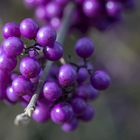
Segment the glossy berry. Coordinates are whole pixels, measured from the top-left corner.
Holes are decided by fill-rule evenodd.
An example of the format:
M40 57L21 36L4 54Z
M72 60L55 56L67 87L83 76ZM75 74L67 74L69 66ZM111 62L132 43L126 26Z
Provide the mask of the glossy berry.
M38 61L37 62L34 58L28 57L26 57L22 59L20 65L20 71L22 75L28 78L33 78L37 76L38 75L39 75L41 69L39 64Z
M30 81L30 80L27 79L22 76L18 76L18 77L14 79L12 83L12 87L14 91L14 92L17 96L21 96L29 94L33 94L32 91L33 86L32 85Z
M48 107L44 105L45 106L41 105L43 106L37 106L35 110L36 111L34 111L32 116L35 121L38 122L42 123L46 121L50 118L50 111Z
M3 45L3 49L6 55L10 57L15 57L21 54L23 50L24 46L23 42L18 38L16 37L10 37L4 41Z
M60 59L63 55L63 49L60 43L56 42L55 43L53 48L48 47L44 48L44 55L48 60L52 61L56 61Z
M20 33L19 26L17 23L13 22L8 22L10 23L7 23L3 26L2 31L2 35L5 37L3 38L16 37L20 37Z
M88 38L84 37L84 38L79 39L76 44L75 49L76 52L78 56L82 57L83 58L87 58L91 56L93 54L94 50L94 46L92 41Z
M57 104L52 108L51 113L51 118L54 123L59 123L57 124L62 123L63 123L71 120L73 116L74 115L73 110L70 104L64 103L61 103Z
M59 72L58 76L59 84L64 87L70 86L75 82L76 78L76 72L74 68L70 65L69 64L65 64L61 66Z
M40 28L38 32L37 33L37 37L36 38L38 43L42 46L47 47L45 46L53 47L54 45L54 43L56 39L56 32L52 27L48 26L43 26L45 27Z
M20 31L22 36L29 39L34 39L35 38L39 27L38 26L36 22L30 18L27 18L23 20L20 24Z
M96 71L95 73L91 78L91 83L93 87L99 90L104 90L108 88L111 82L109 75L105 72L100 70Z
M11 86L7 88L6 93L7 97L10 101L14 103L15 102L17 102L19 98L14 92L13 88Z
M13 58L11 58L7 57L4 53L0 55L0 69L2 69L6 71L12 71L16 66L17 62L16 58L11 57Z
M54 101L58 99L59 99L62 94L62 91L58 84L54 82L46 82L43 89L43 93L45 98L50 101Z

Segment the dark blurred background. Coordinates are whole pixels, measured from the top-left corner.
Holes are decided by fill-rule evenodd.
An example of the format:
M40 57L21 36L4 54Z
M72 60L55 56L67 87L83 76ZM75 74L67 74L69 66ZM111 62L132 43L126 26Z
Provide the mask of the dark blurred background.
M96 56L94 57L95 61L94 60L95 69L105 69L109 72L112 77L112 85L108 91L102 92L100 97L92 104L96 107L97 113L96 118L92 121L85 124L81 124L76 132L69 133L65 133L57 126L49 122L45 124L39 124L32 121L28 126L24 127L16 127L13 123L15 116L19 113L23 111L23 108L18 105L14 106L10 106L0 103L0 140L54 140L58 139L63 140L125 140L140 140L140 26L140 1L136 0L137 3L135 11L127 12L125 15L125 20L119 25L115 27L107 32L101 33L93 29L89 34L95 42L96 48ZM0 26L6 22L11 21L19 21L26 17L33 17L33 11L25 8L23 4L23 0L0 0ZM73 35L68 38L70 40L65 45L66 51L73 53L72 50L74 41L76 40L75 35Z

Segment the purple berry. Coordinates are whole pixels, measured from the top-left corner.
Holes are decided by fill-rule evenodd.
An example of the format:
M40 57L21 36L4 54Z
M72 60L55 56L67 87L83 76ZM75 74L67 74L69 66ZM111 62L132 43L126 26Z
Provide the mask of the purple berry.
M10 23L6 23L3 28L2 31L2 35L3 33L4 38L13 37L20 37L20 33L19 26L17 23L13 22L8 22Z
M91 83L93 87L99 90L104 90L108 88L111 82L111 80L109 76L106 72L99 70L95 72L95 73L91 78Z
M71 120L73 116L74 115L73 110L70 104L66 103L60 103L58 104L57 104L52 108L51 113L51 118L54 123L58 123L58 124L66 122Z
M10 87L8 87L6 91L7 97L10 101L14 103L18 101L19 97L15 94L13 89L10 85Z
M59 72L58 78L59 82L60 85L64 87L69 86L70 86L75 82L76 78L76 72L72 66L68 64L65 64L61 66Z
M12 89L13 87L14 92L17 96L21 96L31 94L33 94L32 91L33 86L32 85L30 81L30 80L27 79L22 76L18 76L17 78L13 80L12 85Z
M41 46L46 47L46 46L53 47L54 45L54 43L56 39L56 32L52 27L48 26L43 26L45 27L40 28L37 33L37 38L36 36L37 41Z
M84 38L79 39L76 44L75 49L76 52L78 56L82 57L83 58L87 58L91 56L93 54L94 50L94 46L92 40L91 40L88 38L84 37Z
M54 101L58 99L59 99L62 94L62 91L58 84L54 82L46 82L43 89L43 93L45 98L50 101Z
M42 123L46 121L50 118L50 111L48 107L44 105L44 107L42 104L41 106L37 106L35 110L36 111L34 111L32 116L35 121L38 122Z
M32 19L31 18L27 18L23 20L20 24L20 31L23 36L24 37L30 39L34 39L36 36L38 29L39 28L37 23Z
M16 37L10 37L4 41L3 45L3 49L5 53L8 57L15 57L21 54L23 50L24 46L23 42L18 38Z
M56 42L55 43L53 48L48 47L44 48L44 54L47 59L51 61L56 61L60 59L63 55L63 48L60 43Z
M0 55L0 69L2 69L8 71L12 71L16 66L17 62L16 58L11 57L13 58L8 58L4 53Z
M28 57L26 57L22 59L20 63L20 71L22 75L28 78L33 78L37 76L38 75L39 75L41 69L39 64L34 58Z

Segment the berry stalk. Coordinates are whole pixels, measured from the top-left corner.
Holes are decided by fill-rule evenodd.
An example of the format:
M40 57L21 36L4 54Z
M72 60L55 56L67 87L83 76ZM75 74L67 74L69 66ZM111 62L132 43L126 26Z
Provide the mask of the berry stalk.
M39 96L41 90L43 86L45 79L46 81L46 77L48 74L48 72L53 62L51 61L47 61L44 70L43 74L38 85L38 87L35 94L32 97L29 103L26 108L25 107L24 113L22 113L16 116L15 120L15 124L17 125L22 124L26 124L30 121L30 117L31 117L33 112L35 109L37 100ZM62 25L58 33L57 40L59 42L62 44L64 43L64 40L67 33L69 29L70 25L71 16L74 8L74 6L71 2L66 9L65 15L62 22ZM64 58L61 58L60 61L63 65L65 62Z

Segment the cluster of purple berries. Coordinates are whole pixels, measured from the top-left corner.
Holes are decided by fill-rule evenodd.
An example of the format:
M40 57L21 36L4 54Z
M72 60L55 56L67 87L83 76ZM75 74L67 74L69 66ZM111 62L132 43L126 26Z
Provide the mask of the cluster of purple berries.
M70 61L64 64L58 63L58 61L63 55L63 48L60 43L56 42L56 33L51 26L47 26L39 28L37 24L33 19L27 18L22 21L19 25L17 23L11 22L4 25L2 32L4 39L1 44L0 51L0 99L8 102L12 104L19 102L27 106L32 96L36 91L39 83L42 77L44 64L47 60L52 61L57 61L57 63L53 64L50 69L46 78L45 79L43 87L40 92L39 98L38 98L35 110L32 116L35 121L40 122L44 122L50 119L55 123L60 125L64 131L68 132L76 129L80 121L90 121L95 115L95 110L89 103L90 101L95 100L98 96L100 90L104 90L108 88L110 84L110 77L104 71L100 70L94 72L92 64L88 62L88 58L94 53L94 44L90 39L85 37L78 40L75 46L75 51L78 56L82 59L82 63L77 64ZM19 65L19 71L17 70ZM29 46L26 44L31 44ZM42 59L39 57L42 56Z
M102 31L106 29L111 25L121 20L123 15L123 11L127 9L130 9L134 7L134 0L24 0L26 5L29 7L35 8L35 14L38 19L42 21L44 21L48 24L49 23L53 28L58 29L61 25L61 21L65 12L65 8L70 2L75 4L75 8L73 12L73 16L71 20L71 26L72 28L77 30L77 29L83 32L86 32L90 27L94 27Z
M110 78L107 73L101 70L95 71L94 73L93 65L88 61L87 60L94 52L94 47L93 43L89 38L85 37L78 40L75 46L75 51L78 56L82 58L81 62L77 64L70 61L64 64L56 65L52 66L44 84L44 86L40 95L40 97L38 101L38 104L33 114L33 119L37 121L38 122L44 122L49 120L50 119L56 124L60 125L63 131L67 132L74 131L78 126L80 121L87 122L92 120L95 116L95 111L94 107L90 104L90 102L95 100L99 95L99 91L104 90L108 88L110 84Z
M43 62L48 60L52 61L56 61L60 59L63 55L63 48L60 43L56 42L56 33L54 29L51 28L53 27L46 26L39 28L38 24L33 20L29 18L22 20L22 22L18 25L18 24L14 22L10 22L4 25L2 30L2 34L4 38L3 42L1 43L0 50L0 99L8 100L10 102L15 102L18 100L24 99L24 95L32 95L36 89L35 83L39 80L40 74L40 72L42 68L42 60L39 59L40 54L42 51ZM31 44L29 47L27 44ZM19 72L18 69L18 65L19 67ZM29 42L26 44L27 43L24 42Z

